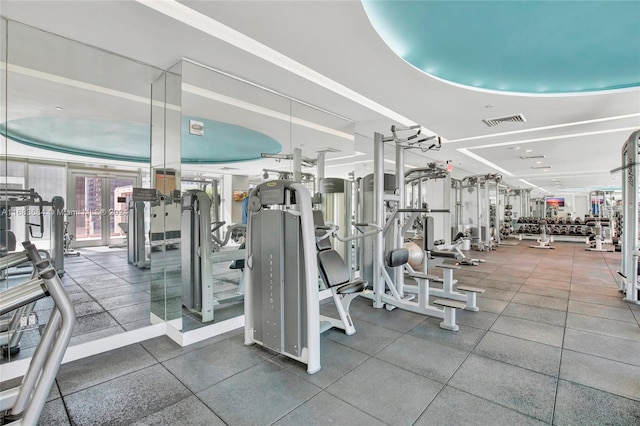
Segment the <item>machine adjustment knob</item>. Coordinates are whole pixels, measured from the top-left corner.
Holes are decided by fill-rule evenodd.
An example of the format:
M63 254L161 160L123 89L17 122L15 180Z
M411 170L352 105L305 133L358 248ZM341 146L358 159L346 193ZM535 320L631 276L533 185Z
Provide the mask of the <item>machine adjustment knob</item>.
M248 209L253 212L257 212L262 208L261 203L259 197L258 197L254 195L250 197L248 203Z

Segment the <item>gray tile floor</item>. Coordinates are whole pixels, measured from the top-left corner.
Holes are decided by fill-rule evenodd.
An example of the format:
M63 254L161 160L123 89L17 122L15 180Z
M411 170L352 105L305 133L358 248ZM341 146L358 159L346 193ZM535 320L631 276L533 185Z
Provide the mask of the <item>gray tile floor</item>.
M152 274L150 269L142 269L127 263L127 253L125 249L109 249L105 247L77 249L79 256L65 257L65 273L62 279L64 285L76 310L77 322L70 345L78 344L150 325L150 291ZM229 262L213 263L214 283L217 289L226 290L236 288L241 276L241 270L229 270ZM0 350L0 363L31 357L38 343L41 330L34 329L25 332L20 342L20 352L16 355L4 355ZM223 304L216 307L215 321L219 322L243 314L243 302ZM52 307L52 300L43 299L37 302L35 309L42 329L48 320ZM192 330L209 324L201 322L201 316L183 308L183 323L185 330ZM29 275L20 275L0 283L0 290L10 287L28 279ZM176 250L171 253L180 253Z
M384 424L451 425L459 424L484 425L556 424L561 425L640 425L640 307L624 303L613 280L620 260L619 253L586 252L581 244L556 243L557 250L531 250L525 242L517 246L504 246L491 253L473 253L487 258L487 263L455 272L460 283L488 289L479 299L480 313L460 312L458 318L461 331L454 333L440 329L439 320L401 311L374 310L368 301L360 298L353 302L352 315L358 332L352 337L332 330L322 335L322 371L308 376L301 364L258 347L244 347L242 329L182 349L165 336L63 365L40 424L235 425L262 424L293 425L371 425ZM321 310L329 314L334 308L326 303Z
M65 273L62 280L76 311L77 321L70 345L74 345L120 333L124 331L149 325L150 281L150 269L140 269L127 263L127 252L123 249L79 249L80 256L65 257ZM5 357L0 354L0 363L32 356L39 341L39 329L26 331L20 342L21 350L17 356ZM48 298L37 301L35 309L42 327L46 324L52 308L52 301ZM26 280L28 275L11 279L18 282Z

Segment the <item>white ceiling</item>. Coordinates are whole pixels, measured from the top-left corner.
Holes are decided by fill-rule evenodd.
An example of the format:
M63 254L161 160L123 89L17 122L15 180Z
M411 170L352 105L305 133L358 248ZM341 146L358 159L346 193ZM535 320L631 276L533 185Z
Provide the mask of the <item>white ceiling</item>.
M493 93L460 87L432 78L413 68L393 53L372 28L359 1L306 1L302 2L262 1L183 1L184 5L240 32L311 69L439 134L448 141L438 153L430 152L419 155L444 161L451 160L458 175L494 172L493 168L465 154L469 152L487 160L515 176L504 175L504 181L513 186L527 187L520 178L553 192L566 188L592 188L619 185L619 175L611 176L608 171L619 165L621 146L633 129L640 128L640 89L595 94L560 96L539 96ZM0 13L6 17L162 68L167 68L180 58L185 57L257 83L276 91L348 118L355 122L356 135L355 150L371 154L373 131L387 133L393 121L383 115L205 33L133 1L99 1L87 2L63 1L27 2L2 0ZM481 119L523 113L527 121L488 128ZM61 52L48 45L42 52L40 67L45 62L60 63ZM551 169L533 169L536 160L521 160L522 155L545 155L542 165L550 165ZM358 175L370 172L358 158L345 160ZM419 166L420 157L409 156L406 163ZM83 66L77 61L59 72ZM327 170L327 176L339 170L334 167ZM303 149L313 152L308 142Z

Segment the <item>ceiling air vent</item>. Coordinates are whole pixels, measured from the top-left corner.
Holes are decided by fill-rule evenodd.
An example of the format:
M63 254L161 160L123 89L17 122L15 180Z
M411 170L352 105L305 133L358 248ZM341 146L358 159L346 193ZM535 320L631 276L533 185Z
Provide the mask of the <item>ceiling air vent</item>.
M489 119L485 119L482 121L490 127L493 127L506 122L526 122L526 121L525 117L521 114L517 114L519 115L515 115L497 118Z

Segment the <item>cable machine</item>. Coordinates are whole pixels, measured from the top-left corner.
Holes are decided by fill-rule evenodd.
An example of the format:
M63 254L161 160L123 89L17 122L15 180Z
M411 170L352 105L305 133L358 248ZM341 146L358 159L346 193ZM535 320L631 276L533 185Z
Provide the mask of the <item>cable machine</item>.
M462 179L463 218L465 226L469 227L471 233L472 243L480 251L494 250L500 242L500 236L496 227L499 223L498 209L499 199L499 188L498 184L502 178L500 174L487 174L485 175L479 175L469 176ZM495 204L491 205L491 198L495 198Z
M364 292L363 296L372 299L374 308L385 308L389 310L397 308L442 319L440 326L445 329L456 331L460 328L455 324L455 313L457 309L474 308L472 298L452 290L448 284L453 284L452 275L453 270L462 268L455 265L438 265L445 268L444 289L429 288L430 280L436 281L438 277L427 275L429 252L434 249L433 226L433 217L425 217L423 226L424 232L423 242L424 254L423 269L420 273L408 268L409 250L404 247L404 235L419 215L429 213L450 213L449 208L443 209L416 208L406 207L405 190L404 150L418 147L424 151L440 148L441 142L438 136L420 137L420 125L402 128L391 126L392 136L386 137L379 133L374 133L374 174L366 177L362 180L363 203L359 209L361 213L361 222L368 222L369 212L373 212L374 224L384 231L374 236L372 247L364 243L363 248L362 276L368 281L371 276L372 292ZM384 143L395 143L396 163L396 176L384 174ZM404 278L405 269L409 270L409 276L416 281L418 285L405 285ZM370 193L366 191L368 184L373 179L373 189ZM430 299L431 294L442 295L442 299ZM400 131L410 136L399 137ZM458 296L469 302L461 301Z
M405 172L405 181L406 191L409 195L409 200L408 205L413 208L420 208L424 206L434 207L440 209L450 209L451 187L451 178L447 164L432 162L425 167L410 169ZM453 235L451 232L451 214L446 214L434 217L436 234L434 237L439 240L444 239L447 244L451 242ZM434 198L440 200L440 202L433 202Z
M64 275L64 239L65 223L64 200L61 196L54 196L50 202L44 201L40 195L32 188L28 190L4 188L0 192L0 245L8 252L16 250L16 236L11 230L11 209L17 207L36 207L38 212L38 223L27 222L30 238L42 238L44 234L44 207L51 207L50 231L51 239L50 255L51 261L59 276Z
M622 198L624 222L622 240L622 256L618 282L620 289L625 295L624 300L631 303L640 304L640 288L638 284L638 256L640 256L638 236L639 226L639 199L638 195L639 187L637 177L640 170L638 166L640 162L639 143L640 129L630 135L623 145L622 150L622 162L621 167L614 169L612 173L622 170Z

